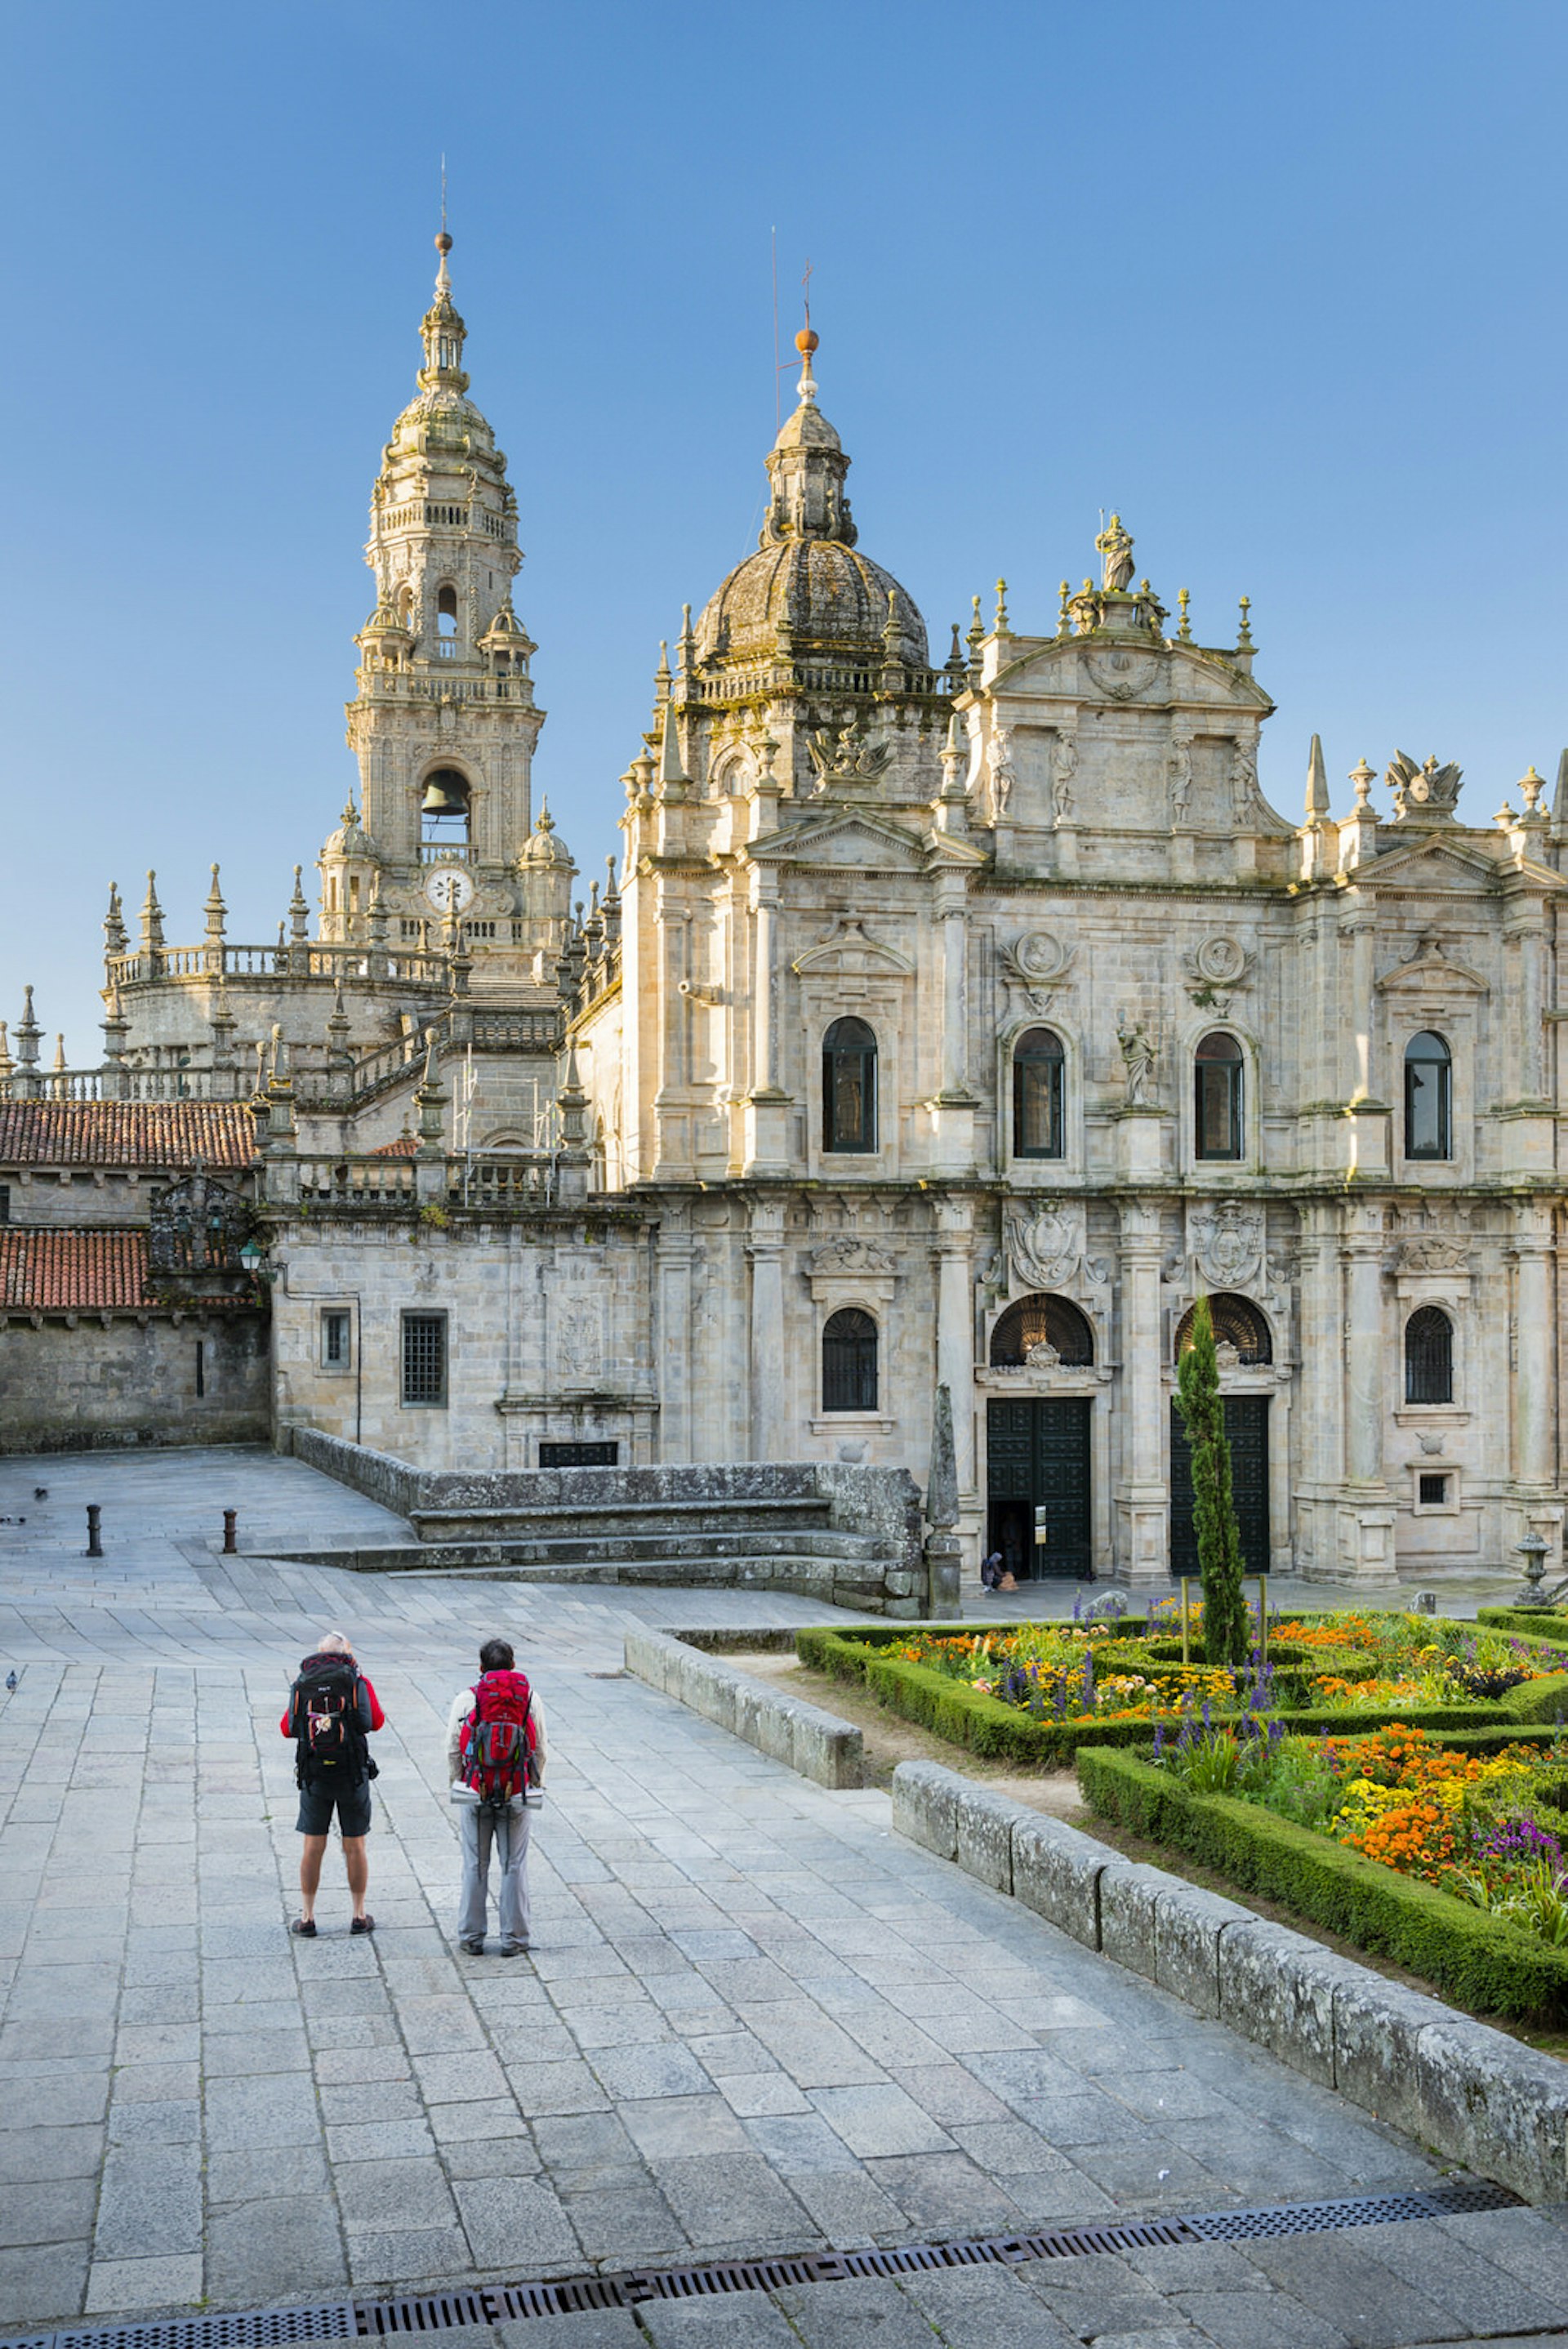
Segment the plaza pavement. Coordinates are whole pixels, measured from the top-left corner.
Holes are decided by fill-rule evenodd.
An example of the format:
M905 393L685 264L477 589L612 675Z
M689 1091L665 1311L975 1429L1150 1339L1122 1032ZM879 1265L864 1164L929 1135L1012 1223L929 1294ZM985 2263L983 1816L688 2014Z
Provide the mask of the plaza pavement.
M819 1789L617 1671L626 1625L821 1620L823 1610L784 1597L368 1578L208 1551L226 1505L240 1508L242 1537L281 1549L386 1537L397 1520L297 1464L253 1452L1 1461L0 1544L0 1667L19 1673L0 1723L0 2333L127 2313L246 2306L652 2262L1024 2230L1048 2221L1399 2190L1439 2174L1422 2151L891 1832L885 1795ZM1296 2349L1508 2338L1568 2341L1568 2238L1561 2212L1511 2210L1233 2246L1170 2249L516 2323L502 2349L683 2349L696 2344L1058 2349ZM534 1841L534 1957L468 1959L451 1941L457 1861L442 1754L444 1715L483 1635L512 1636L549 1708L552 1769ZM297 1859L291 1754L275 1724L296 1660L325 1627L349 1631L387 1708L372 1851L373 1940L350 1940L338 1855L330 1852L315 1943L290 1940ZM82 1559L84 1502L103 1503L106 1558Z

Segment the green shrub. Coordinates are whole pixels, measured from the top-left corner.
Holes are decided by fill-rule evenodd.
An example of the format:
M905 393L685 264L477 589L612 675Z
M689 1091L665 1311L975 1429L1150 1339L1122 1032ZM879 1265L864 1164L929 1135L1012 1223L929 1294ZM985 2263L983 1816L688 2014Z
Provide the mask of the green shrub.
M1551 1946L1463 1901L1248 1802L1222 1795L1195 1794L1144 1759L1122 1751L1084 1744L1078 1754L1078 1774L1085 1799L1097 1814L1149 1840L1185 1852L1239 1888L1274 1899L1369 1953L1388 1957L1470 2008L1524 2020L1556 2021L1568 2017L1568 1949Z

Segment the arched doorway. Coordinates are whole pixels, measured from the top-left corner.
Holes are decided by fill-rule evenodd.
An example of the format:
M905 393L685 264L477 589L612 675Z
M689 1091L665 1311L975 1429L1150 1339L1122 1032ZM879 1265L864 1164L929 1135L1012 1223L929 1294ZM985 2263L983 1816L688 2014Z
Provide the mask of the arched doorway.
M1226 1393L1223 1398L1224 1424L1231 1453L1233 1497L1246 1573L1267 1574L1270 1562L1270 1500L1268 1466L1270 1396L1258 1393ZM1272 1340L1266 1319L1251 1299L1222 1291L1209 1299L1221 1367L1255 1369L1272 1363ZM1198 1575L1199 1566L1194 1526L1191 1449L1179 1410L1172 1400L1171 1418L1171 1572L1175 1577ZM1184 1314L1177 1330L1174 1355L1177 1365L1190 1344L1195 1306Z
M1093 1573L1091 1502L1091 1399L1084 1394L994 1396L987 1403L987 1549L1000 1552L1012 1573L1022 1578L1088 1578ZM1093 1326L1070 1299L1040 1293L1017 1301L1002 1315L992 1334L989 1359L992 1369L1070 1369L1093 1367ZM1037 1543L1037 1510L1044 1508L1046 1541Z

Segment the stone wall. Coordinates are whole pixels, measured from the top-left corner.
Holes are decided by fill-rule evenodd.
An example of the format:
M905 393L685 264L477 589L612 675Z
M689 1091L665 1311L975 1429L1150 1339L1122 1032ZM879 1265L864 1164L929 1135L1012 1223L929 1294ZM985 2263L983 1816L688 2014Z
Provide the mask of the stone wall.
M0 1452L15 1454L138 1445L263 1443L271 1432L267 1317L253 1311L207 1316L149 1312L142 1316L43 1316L36 1324L13 1318L0 1327ZM197 1392L200 1346L201 1393Z

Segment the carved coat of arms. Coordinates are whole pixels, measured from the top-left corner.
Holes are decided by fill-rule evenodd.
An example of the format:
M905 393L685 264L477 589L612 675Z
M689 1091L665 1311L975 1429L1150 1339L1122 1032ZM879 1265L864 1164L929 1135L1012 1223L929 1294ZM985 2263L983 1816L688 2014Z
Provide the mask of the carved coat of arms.
M1262 1264L1265 1237L1264 1208L1225 1201L1212 1208L1191 1213L1189 1226L1190 1246L1201 1278L1212 1288L1234 1289L1254 1277Z
M1040 1291L1061 1287L1075 1272L1085 1246L1084 1207L1070 1203L1047 1202L1032 1209L1008 1211L1006 1217L1006 1244L1015 1280Z

